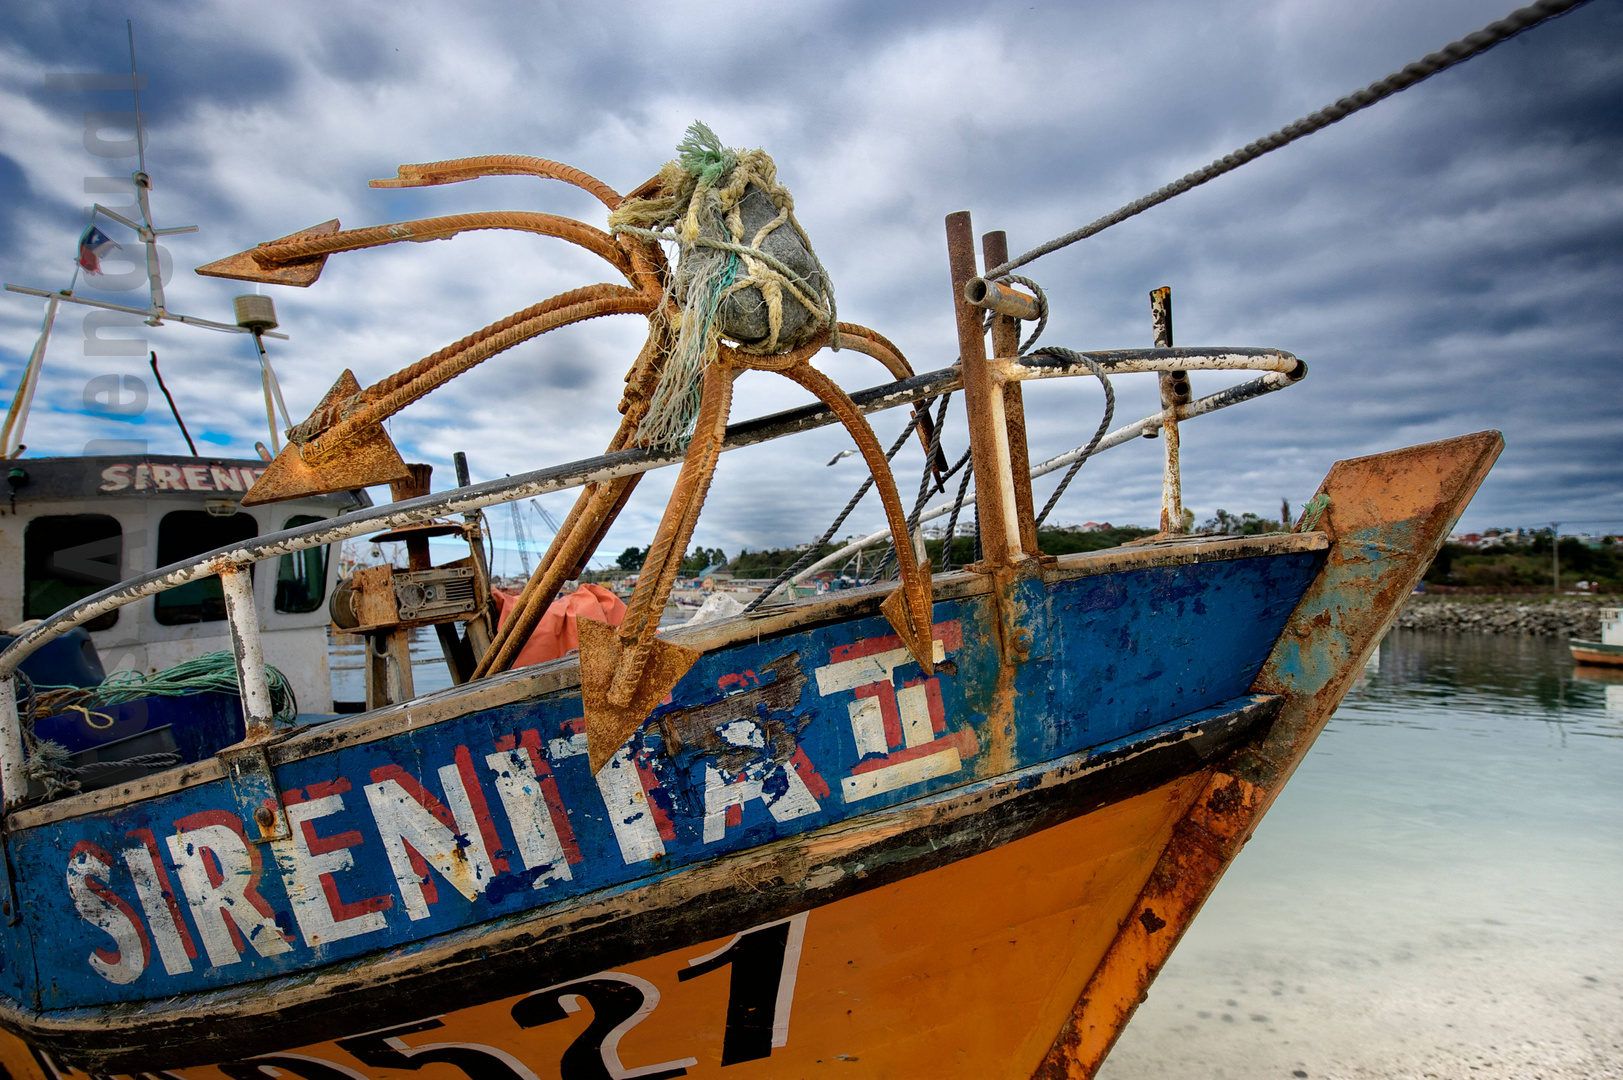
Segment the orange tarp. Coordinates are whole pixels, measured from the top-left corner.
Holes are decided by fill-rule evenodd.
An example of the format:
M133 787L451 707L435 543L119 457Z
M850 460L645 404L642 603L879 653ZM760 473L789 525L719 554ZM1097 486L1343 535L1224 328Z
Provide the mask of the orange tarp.
M552 660L578 650L579 646L577 619L582 615L617 627L623 620L627 607L611 590L587 582L574 591L553 601L513 663L512 667L520 667ZM505 624L515 607L519 594L493 588L491 593L499 606L499 623Z

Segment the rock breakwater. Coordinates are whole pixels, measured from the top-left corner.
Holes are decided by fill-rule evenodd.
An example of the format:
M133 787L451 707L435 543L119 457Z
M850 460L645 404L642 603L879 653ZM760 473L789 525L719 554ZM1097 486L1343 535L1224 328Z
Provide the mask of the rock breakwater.
M1597 640L1599 636L1599 604L1590 599L1500 600L1451 600L1417 593L1400 613L1393 626L1398 629L1538 635Z

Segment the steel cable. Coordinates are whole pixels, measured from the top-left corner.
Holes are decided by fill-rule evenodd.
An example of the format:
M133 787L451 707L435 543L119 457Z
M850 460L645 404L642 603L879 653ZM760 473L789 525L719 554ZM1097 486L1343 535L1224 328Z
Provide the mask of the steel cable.
M1037 355L1052 355L1086 366L1102 384L1105 396L1105 409L1098 428L1078 458L1070 467L1034 521L1039 527L1054 507L1080 468L1095 450L1112 422L1115 405L1115 397L1112 384L1100 365L1090 357L1072 350L1056 346L1046 346Z
M745 606L741 614L747 614L758 608L797 572L815 558L822 547L829 543L834 534L873 486L875 478L870 474L820 538L788 568L781 572L769 587L765 589ZM919 425L921 416L927 416L930 402L922 403L885 455L887 461L894 458Z
M984 278L994 279L1047 254L1087 238L1272 151L1315 132L1491 48L1513 36L1578 7L1589 0L1540 0L1432 53L1394 73L1229 154L1089 224L1056 238L986 272Z

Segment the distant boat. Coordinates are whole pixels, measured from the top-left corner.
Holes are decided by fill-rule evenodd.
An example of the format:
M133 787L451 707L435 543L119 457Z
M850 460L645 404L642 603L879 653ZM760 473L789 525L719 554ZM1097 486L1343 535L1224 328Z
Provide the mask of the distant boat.
M1569 641L1569 647L1575 662L1579 664L1623 667L1623 608L1615 607L1601 608L1601 642L1575 640Z

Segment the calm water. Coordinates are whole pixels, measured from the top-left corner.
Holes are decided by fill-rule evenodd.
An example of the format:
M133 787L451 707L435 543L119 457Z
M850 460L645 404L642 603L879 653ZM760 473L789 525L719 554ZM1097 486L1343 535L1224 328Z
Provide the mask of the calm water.
M1308 1077L1614 1077L1623 1075L1623 675L1573 667L1563 645L1550 639L1394 632L1186 936L1100 1074L1100 1080Z

